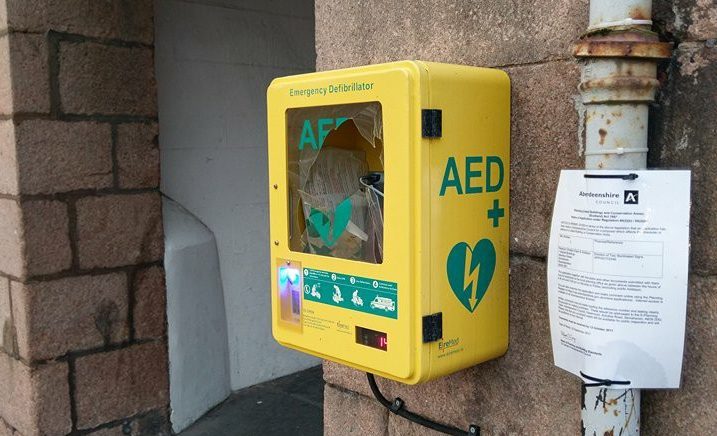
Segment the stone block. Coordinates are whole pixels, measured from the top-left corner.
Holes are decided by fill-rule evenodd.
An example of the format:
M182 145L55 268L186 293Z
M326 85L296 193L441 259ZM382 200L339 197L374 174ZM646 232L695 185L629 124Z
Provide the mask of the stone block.
M445 434L425 427L410 421L394 414L389 414L388 421L388 436L402 436L406 435L419 436L441 436ZM459 429L463 431L468 429Z
M112 178L111 130L109 125L93 122L70 122L46 120L27 120L15 125L20 189L23 194L48 194L81 189L97 189L111 186Z
M166 329L166 289L164 277L164 270L160 267L152 267L150 268L141 270L136 273L134 281L134 330L136 339L159 338L165 337Z
M5 0L8 25L13 30L38 32L42 33L49 30L93 37L134 41L150 44L153 40L153 0L134 0L130 2L122 0L45 0L38 2L23 0Z
M0 352L0 379L2 383L0 390L0 414L6 422L24 436L57 436L69 433L72 425L71 420L67 362L50 363L31 368L16 360L4 353Z
M68 269L72 262L72 255L69 236L69 222L66 204L60 201L48 200L40 200L36 201L25 201L21 203L22 207L26 253L26 275L30 276L54 273Z
M157 123L143 124L122 124L117 127L117 138L116 149L119 185L123 188L155 188L159 187L160 165L159 161L158 128Z
M682 41L704 41L717 38L717 0L656 0L653 5L653 22L660 33L672 35L670 39Z
M0 37L0 59L4 60L0 64L0 114L8 115L13 113L13 102L12 81L11 72L9 38L7 34Z
M545 0L537 4L530 2L497 2L493 0L462 0L451 2L419 2L404 0L388 2L371 0L367 1L318 1L315 5L317 69L321 70L407 59L418 59L481 66L503 66L571 58L571 45L587 27L588 0Z
M13 282L11 288L13 307L13 317L17 331L19 354L24 358L31 361L48 359L63 355L68 352L94 348L128 340L128 288L124 272L113 274L75 277L24 284Z
M0 122L0 194L4 194L15 195L19 193L18 182L18 173L16 152L15 131L14 123L10 120L4 120ZM0 70L2 70L3 62L0 62Z
M0 113L6 114L19 113L50 113L50 95L48 65L48 47L45 35L35 35L19 33L12 33L0 38L0 59L5 60L0 67L2 75L0 79Z
M3 277L0 280L0 352L4 351L9 354L14 354L16 351L16 342L15 327L12 318L12 308L10 298L10 281Z
M169 399L168 370L166 343L152 342L112 351L85 356L78 358L75 365L76 388L74 394L77 413L77 424L79 429L90 429L98 425L153 410L167 407Z
M114 195L82 198L76 202L77 212L79 264L81 268L116 267L160 260L163 252L163 241L160 197L158 193L144 193L146 194Z
M328 384L340 387L347 390L359 393L367 397L374 397L369 387L366 375L365 373L341 364L329 361L323 361L322 369L324 381ZM382 391L386 390L386 384L391 383L377 376L377 383Z
M128 115L153 117L157 115L153 52L152 48L109 46L91 42L78 43L72 42L61 42L59 52L60 63L59 86L61 105L63 112L71 114L100 115Z
M326 384L324 391L324 436L353 435L361 436L366 435L387 435L388 410L375 401L355 393L338 389Z
M692 276L688 300L686 336L681 388L674 390L643 390L642 421L642 432L648 435L663 436L680 434L699 435L711 434L717 426L717 415L714 410L714 406L717 402L717 327L717 277L704 277Z
M46 40L43 35L14 34L6 34L0 37L0 57L3 61L0 65L0 114L8 115L19 112L48 113L50 108L49 76L48 71L48 50Z
M171 434L169 421L164 410L156 410L132 419L128 419L117 425L89 432L88 435L97 436L170 436Z
M715 103L717 84L717 47L708 47L702 43L683 43L678 46L674 55L676 62L668 72L668 79L663 89L658 107L653 111L655 115L651 121L651 151L648 158L648 165L652 167L692 169L691 248L690 259L691 272L704 275L717 274L717 239L709 236L717 233L717 178L715 174L717 170L717 123L711 121L717 119L717 107Z
M0 198L0 247L2 247L2 256L0 256L0 272L16 277L22 277L24 274L24 243L22 237L22 217L21 210L17 201L10 199Z

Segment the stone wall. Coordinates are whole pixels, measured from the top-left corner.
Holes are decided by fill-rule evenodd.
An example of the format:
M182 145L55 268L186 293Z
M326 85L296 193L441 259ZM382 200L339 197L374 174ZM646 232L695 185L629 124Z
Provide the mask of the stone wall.
M0 9L0 248L0 435L125 434L163 434L168 427L168 396L162 226L159 191L159 161L153 39L153 8L151 0L1 0Z
M559 169L583 167L578 96L579 68L571 56L570 47L587 26L588 0L556 0L505 2L493 0L417 1L316 0L316 35L317 69L323 70L406 59L415 59L503 68L512 78L511 306L510 349L503 358L412 388L381 379L379 383L388 396L402 396L409 409L439 421L465 428L470 423L480 424L485 434L580 434L580 384L577 378L553 367L547 315L546 261L549 224ZM655 2L656 29L676 46L673 58L661 65L662 94L651 120L650 167L690 167L693 171L693 226L687 338L682 388L674 391L644 391L642 432L649 435L710 434L717 424L717 343L717 273L716 240L711 235L717 231L717 154L717 104L717 2L713 0L660 0ZM325 434L434 434L374 406L364 375L336 364L325 363L326 396L325 409Z

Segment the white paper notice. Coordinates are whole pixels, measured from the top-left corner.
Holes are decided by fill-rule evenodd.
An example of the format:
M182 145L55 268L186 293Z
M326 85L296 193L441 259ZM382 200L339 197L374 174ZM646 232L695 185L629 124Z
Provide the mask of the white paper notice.
M679 388L684 343L688 271L690 188L690 171L582 171L564 170L561 174L555 202L551 228L548 263L549 312L553 353L555 365L579 376L581 371L590 377L630 382L629 388ZM635 173L638 177L631 181L618 176Z

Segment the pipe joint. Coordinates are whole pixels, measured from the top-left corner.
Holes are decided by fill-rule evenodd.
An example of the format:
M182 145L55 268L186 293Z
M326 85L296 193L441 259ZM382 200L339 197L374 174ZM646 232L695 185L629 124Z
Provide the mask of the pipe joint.
M650 102L654 100L656 91L659 85L658 80L648 77L611 76L582 81L579 86L584 104L618 102Z

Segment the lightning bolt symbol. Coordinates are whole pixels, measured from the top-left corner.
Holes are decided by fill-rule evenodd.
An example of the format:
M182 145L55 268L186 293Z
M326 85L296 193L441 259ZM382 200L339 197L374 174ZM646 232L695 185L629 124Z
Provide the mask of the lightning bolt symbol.
M464 267L464 291L467 287L470 293L469 302L471 308L474 308L477 302L476 294L478 285L477 284L479 272L479 266L477 266L471 271L471 256L468 255L473 253L466 247L466 261Z

